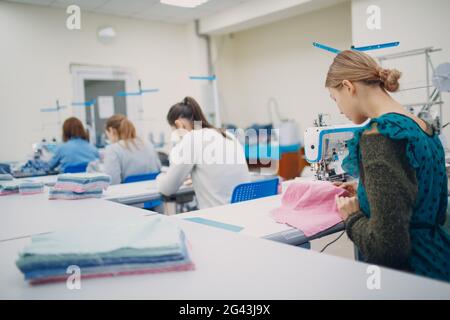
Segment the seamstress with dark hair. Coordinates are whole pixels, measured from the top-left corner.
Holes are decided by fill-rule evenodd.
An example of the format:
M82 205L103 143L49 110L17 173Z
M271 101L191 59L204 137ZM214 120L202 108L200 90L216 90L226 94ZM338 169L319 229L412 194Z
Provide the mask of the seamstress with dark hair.
M167 118L168 123L175 131L179 137L179 141L171 151L170 166L166 174L161 174L157 179L159 191L168 197L176 192L190 174L200 209L226 204L230 202L233 190L237 185L250 182L250 176L243 148L239 141L230 133L214 127L206 118L196 100L187 96L183 101L172 106L168 113Z

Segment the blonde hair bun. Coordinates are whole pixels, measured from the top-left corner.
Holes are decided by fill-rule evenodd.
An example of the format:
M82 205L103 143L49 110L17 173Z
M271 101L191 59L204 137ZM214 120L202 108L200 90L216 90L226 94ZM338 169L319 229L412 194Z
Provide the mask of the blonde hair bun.
M379 76L383 85L386 90L390 92L394 92L398 91L399 87L400 87L399 80L401 77L401 72L395 69L386 69L380 68L379 72Z
M370 56L363 52L354 50L345 50L337 55L329 69L325 85L328 88L341 88L344 80L364 83L368 85L375 85L379 86L385 90L391 92L395 92L400 88L399 81L401 74L397 69L384 69Z

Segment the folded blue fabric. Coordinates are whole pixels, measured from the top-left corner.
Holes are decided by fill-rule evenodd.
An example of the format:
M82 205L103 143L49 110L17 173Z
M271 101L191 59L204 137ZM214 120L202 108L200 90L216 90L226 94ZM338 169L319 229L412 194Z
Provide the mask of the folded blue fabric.
M166 268L182 266L192 263L188 256L184 259L177 261L141 264L134 264L114 265L108 266L88 267L80 268L80 271L83 276L109 273L128 272L138 270L144 270ZM25 279L30 281L35 280L46 279L50 278L55 277L67 276L67 268L61 268L63 269L43 270L39 270L29 273L25 273Z
M130 268L134 267L139 268L152 266L153 267L168 267L180 264L184 264L189 261L187 249L185 243L182 243L183 248L181 254L156 257L124 258L125 259L105 260L101 259L97 261L89 261L92 263L88 263L85 261L77 261L55 264L48 266L37 267L29 269L26 267L20 270L25 274L25 279L32 279L62 275L65 275L68 267L74 265L78 266L83 273L95 270L100 273L111 269L115 266L119 268L126 266Z
M159 255L155 256L149 251L147 255L139 256L126 255L115 257L104 257L100 254L87 256L81 258L76 255L69 255L63 256L58 260L54 259L50 256L44 256L40 258L40 261L27 261L29 260L33 260L26 256L22 259L17 261L17 265L22 272L29 272L36 270L54 268L66 268L71 265L76 265L80 267L88 267L108 265L127 264L132 264L155 263L161 262L183 260L187 251L183 242L181 245L179 252L166 254L163 252Z
M75 174L62 174L57 177L58 182L71 182L79 184L88 184L96 182L104 182L110 184L111 182L111 178L109 175L98 173L79 173Z
M32 243L22 251L16 263L17 267L24 273L27 280L37 280L65 275L68 266L75 265L89 272L105 273L125 270L142 267L149 269L158 268L168 268L190 262L184 234L176 225L164 218L158 217L141 217L124 215L122 218L59 231L32 237Z
M26 182L21 182L19 185L19 190L20 194L31 194L40 193L44 192L44 184L40 182L24 181Z
M96 190L86 191L82 193L64 190L59 190L52 188L49 192L49 199L75 199L96 198L101 198L103 194L103 190Z
M43 161L39 159L34 159L32 160L28 160L26 164L21 167L20 171L24 173L29 173L34 175L45 174L45 173L50 171L50 168L48 163Z
M109 253L126 248L131 249L136 249L157 250L163 248L180 248L180 235L181 229L176 225L164 217L156 216L142 216L128 215L124 215L113 220L107 220L94 223L87 221L85 225L63 229L50 233L33 236L31 240L31 244L25 247L21 255L60 255L69 254L73 255L84 254L89 254L98 255L104 253Z
M13 180L13 176L10 174L0 174L0 181L9 181Z
M20 183L16 180L13 180L9 181L0 181L0 192L18 192L19 190L19 185Z

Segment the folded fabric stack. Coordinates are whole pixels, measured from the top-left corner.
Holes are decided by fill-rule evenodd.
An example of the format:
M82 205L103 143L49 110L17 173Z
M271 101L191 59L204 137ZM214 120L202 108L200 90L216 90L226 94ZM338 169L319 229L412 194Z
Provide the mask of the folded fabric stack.
M30 195L42 193L44 192L44 183L39 182L25 181L19 184L19 193L22 195Z
M19 192L19 182L16 181L16 180L13 180L9 181L0 181L0 196L1 196L20 193Z
M0 174L0 181L9 181L13 180L13 176L11 174L3 173L5 174Z
M50 190L49 199L62 199L71 200L91 198L100 198L104 192L102 191L107 189L111 182L110 176L98 173L79 173L77 174L63 174L58 176L57 181L53 188Z
M178 227L162 217L124 217L119 221L107 222L74 228L70 230L63 230L43 235L34 236L30 245L25 248L17 260L16 264L30 284L40 284L65 281L72 275L71 271L75 267L79 268L79 274L81 279L180 271L194 270L194 265L190 258L184 234Z
M40 193L44 193L44 184L39 182L35 182L26 180L18 180L12 179L8 180L4 179L0 179L0 195L7 195L20 193L22 195L28 195Z

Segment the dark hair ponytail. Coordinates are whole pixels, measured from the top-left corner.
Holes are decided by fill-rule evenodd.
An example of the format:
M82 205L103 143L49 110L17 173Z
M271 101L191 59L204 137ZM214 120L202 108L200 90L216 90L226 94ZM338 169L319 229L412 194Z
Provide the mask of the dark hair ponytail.
M193 128L194 126L194 122L201 122L202 128L207 128L217 130L223 137L227 137L224 131L220 129L213 126L206 118L199 104L194 98L190 97L185 97L183 101L172 106L168 113L167 118L168 123L172 126L175 126L175 121L181 118L191 121Z

